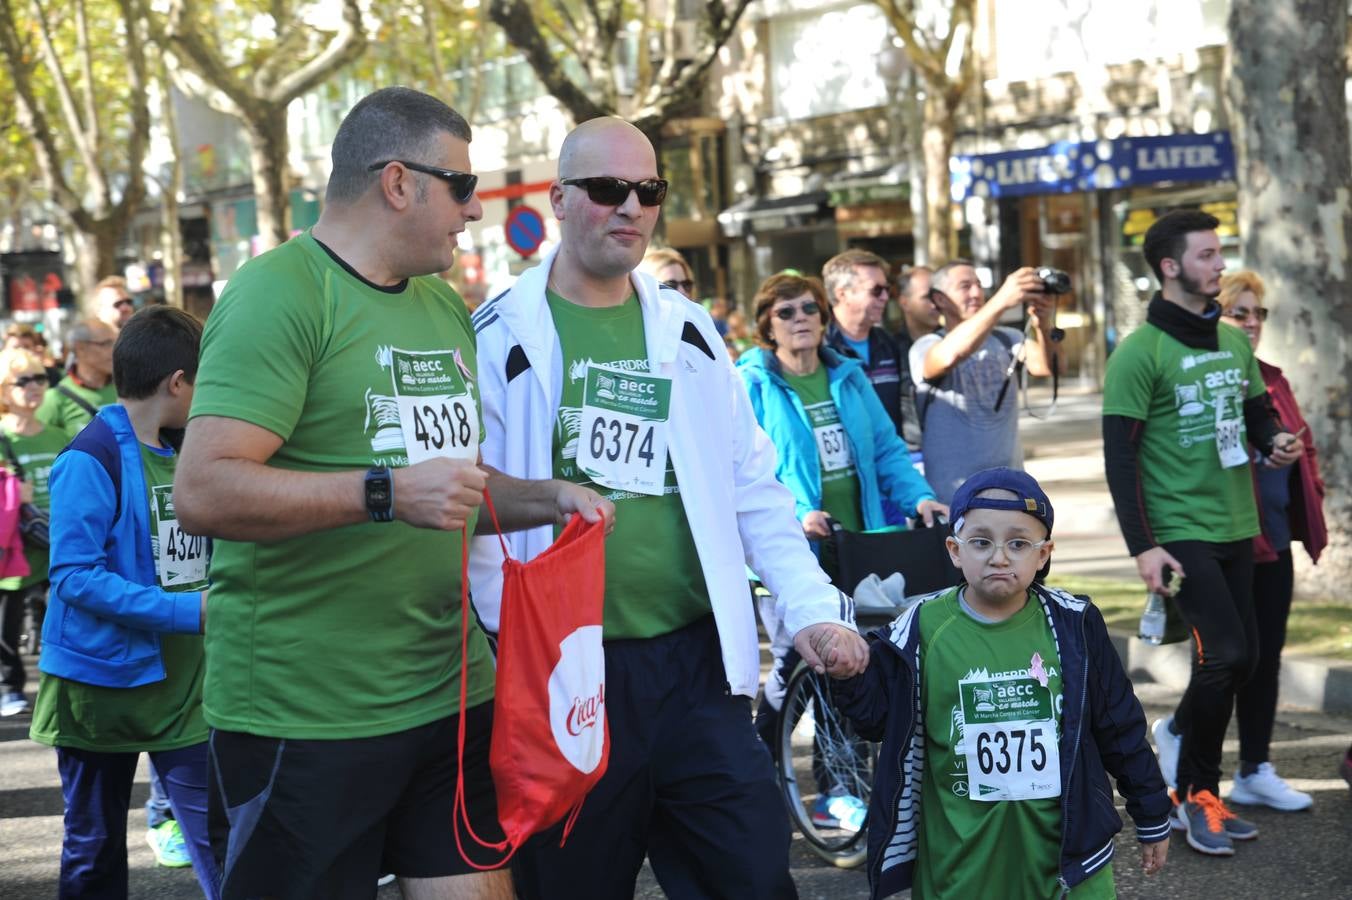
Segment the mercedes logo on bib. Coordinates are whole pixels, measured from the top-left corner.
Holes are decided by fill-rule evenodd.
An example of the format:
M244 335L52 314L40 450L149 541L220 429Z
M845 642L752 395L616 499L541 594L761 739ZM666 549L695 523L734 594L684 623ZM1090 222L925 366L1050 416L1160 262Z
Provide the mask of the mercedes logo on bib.
M549 678L550 722L552 733L561 755L583 774L591 773L602 760L605 735L605 683L601 625L590 625L576 629L560 643L560 658Z

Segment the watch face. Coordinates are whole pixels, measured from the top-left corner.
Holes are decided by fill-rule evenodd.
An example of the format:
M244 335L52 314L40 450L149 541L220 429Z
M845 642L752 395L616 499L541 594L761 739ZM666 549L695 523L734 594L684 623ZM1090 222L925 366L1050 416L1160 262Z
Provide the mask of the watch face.
M370 485L367 491L367 496L370 503L374 505L381 505L388 504L390 499L387 485L381 482L375 482Z

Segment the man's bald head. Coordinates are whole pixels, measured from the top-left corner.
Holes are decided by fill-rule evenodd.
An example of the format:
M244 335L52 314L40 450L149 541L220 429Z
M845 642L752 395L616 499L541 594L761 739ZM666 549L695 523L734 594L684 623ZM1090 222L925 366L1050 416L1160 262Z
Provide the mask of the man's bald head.
M600 117L583 122L567 135L561 147L558 166L559 179L607 175L635 180L657 176L656 157L651 142L640 130L625 120L615 117ZM648 171L642 174L628 174L609 170L618 156L634 162L646 161Z

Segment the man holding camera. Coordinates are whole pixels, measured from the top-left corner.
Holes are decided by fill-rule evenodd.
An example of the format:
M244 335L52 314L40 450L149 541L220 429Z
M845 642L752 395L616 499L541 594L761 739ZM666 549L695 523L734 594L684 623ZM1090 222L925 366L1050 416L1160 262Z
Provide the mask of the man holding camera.
M917 388L916 406L923 434L924 471L940 502L948 503L957 487L973 473L996 466L1021 467L1023 456L1017 428L1018 397L1002 387L1015 373L1017 360L1027 367L1030 374L1043 377L1052 371L1055 297L1046 291L1043 280L1033 268L1024 267L1013 272L988 302L971 261L959 259L940 267L933 275L934 298L945 317L946 328L917 339L910 349L910 371ZM1024 333L998 324L1005 313L1021 306L1028 308L1029 324Z

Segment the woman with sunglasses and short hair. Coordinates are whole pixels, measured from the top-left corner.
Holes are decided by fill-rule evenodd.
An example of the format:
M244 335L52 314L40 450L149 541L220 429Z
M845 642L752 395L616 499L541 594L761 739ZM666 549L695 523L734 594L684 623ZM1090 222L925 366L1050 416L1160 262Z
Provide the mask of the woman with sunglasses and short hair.
M747 350L736 362L748 389L754 414L778 453L776 476L795 497L796 514L805 534L819 550L823 568L834 580L837 576L829 520L834 519L848 532L886 527L885 498L909 516L931 522L935 514L948 512L910 462L909 453L866 375L861 360L845 357L822 343L832 315L820 280L782 272L762 283L754 298L757 347ZM787 680L797 663L786 634L774 617L771 604L762 604L761 612L775 660L756 719L765 739L781 706ZM816 766L819 792L812 814L815 825L857 832L862 826L865 802L831 781L824 769Z
M737 362L748 388L756 416L779 452L777 477L791 489L797 502L797 515L809 539L820 540L829 536L828 516L848 530L857 531L885 527L884 498L894 503L909 516L930 522L934 513L946 509L910 463L908 449L897 433L858 360L850 359L823 345L823 336L832 316L820 281L794 274L777 274L764 281L754 299L758 348L747 351Z
M1254 673L1235 693L1240 743L1240 766L1230 798L1235 803L1266 806L1287 811L1306 809L1313 803L1311 795L1295 790L1277 775L1268 758L1278 695L1280 661L1293 594L1292 542L1300 540L1314 563L1328 542L1322 504L1325 488L1319 473L1314 442L1289 384L1281 369L1259 359L1258 363L1269 397L1285 429L1305 442L1305 454L1292 466L1275 468L1254 450L1254 484L1262 532L1254 541L1253 596L1257 621L1258 653ZM1260 275L1244 269L1221 277L1219 300L1224 321L1243 330L1256 354L1269 311L1263 304L1266 289Z
M48 478L52 464L70 438L60 429L45 426L33 416L47 391L47 376L41 357L29 350L13 347L0 353L0 465L22 480L21 498L50 513ZM48 550L25 545L24 550L31 574L0 579L0 716L6 717L28 712L29 704L25 696L26 672L18 650L26 598L36 594L40 605L48 579ZM35 626L40 625L40 616L35 614Z

